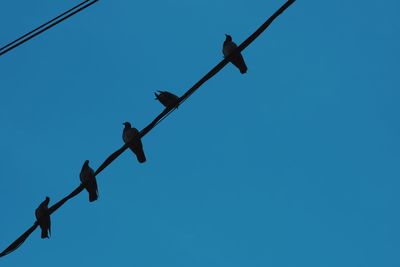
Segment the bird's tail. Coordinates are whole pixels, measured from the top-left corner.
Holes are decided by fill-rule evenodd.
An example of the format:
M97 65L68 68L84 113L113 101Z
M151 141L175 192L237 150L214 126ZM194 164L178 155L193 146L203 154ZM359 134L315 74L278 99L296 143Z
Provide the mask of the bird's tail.
M42 229L41 233L41 237L42 239L49 238L48 230L46 229Z
M97 190L95 191L93 191L89 192L89 202L93 202L97 200L98 198L98 194Z
M241 74L245 74L247 71L247 66L242 56L240 54L239 56L240 60L239 61L237 64L237 66L239 69Z
M141 144L137 146L130 147L131 151L135 154L139 163L143 163L146 162L146 156L145 156L143 148Z
M139 162L139 163L143 163L146 162L146 157L144 153L143 149L140 150L136 153L137 159Z
M247 71L247 66L242 55L240 53L233 57L231 61L238 69L239 69L241 74L245 74Z

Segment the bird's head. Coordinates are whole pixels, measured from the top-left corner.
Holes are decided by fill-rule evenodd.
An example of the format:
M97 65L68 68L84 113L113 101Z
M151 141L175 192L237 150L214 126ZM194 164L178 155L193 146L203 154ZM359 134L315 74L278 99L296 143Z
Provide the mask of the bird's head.
M81 173L86 169L89 167L89 160L85 160L84 164L83 164L81 169Z
M127 128L131 128L131 126L130 122L124 122L123 125Z
M48 205L48 204L50 200L50 199L47 195L45 199L45 204Z
M226 39L225 41L232 41L232 37L230 35L226 34L225 33Z

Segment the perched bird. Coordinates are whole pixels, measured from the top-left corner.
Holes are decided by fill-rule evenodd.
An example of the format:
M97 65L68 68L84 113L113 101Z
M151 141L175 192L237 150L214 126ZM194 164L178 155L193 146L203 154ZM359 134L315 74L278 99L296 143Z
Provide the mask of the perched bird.
M89 201L92 202L98 199L98 188L96 178L94 174L94 170L89 166L89 160L86 160L83 165L80 174L80 180L83 185L88 192L89 194Z
M236 52L232 57L231 56L230 62L236 66L240 71L243 74L247 72L247 67L245 62L241 53ZM223 54L225 58L229 56L237 47L237 45L232 41L232 37L229 35L225 34L226 38L223 44Z
M133 141L129 146L129 147L136 156L138 161L143 164L146 160L146 158L144 152L142 143L140 138L139 137L139 132L136 128L132 128L130 122L126 122L122 124L126 127L123 129L123 133L122 137L124 142L127 143L133 140Z
M158 91L159 94L155 93L157 92L154 93L157 100L163 105L167 108L171 108L177 105L179 101L179 97L167 91Z
M49 234L51 234L51 225L50 216L48 208L48 203L49 205L50 198L46 196L45 200L41 203L35 211L35 213L36 219L41 229L41 238L43 239L45 238L49 238Z

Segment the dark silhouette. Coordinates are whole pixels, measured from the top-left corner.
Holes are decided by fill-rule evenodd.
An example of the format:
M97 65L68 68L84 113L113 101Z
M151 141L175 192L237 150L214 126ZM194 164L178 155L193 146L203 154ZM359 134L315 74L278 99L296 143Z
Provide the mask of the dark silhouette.
M98 199L98 188L96 178L94 174L94 170L89 166L89 160L86 160L83 165L80 174L80 180L82 184L85 188L89 194L89 202L92 202Z
M136 155L137 159L140 163L145 163L146 159L144 152L142 143L140 137L139 132L136 128L132 128L130 122L126 122L122 124L126 127L123 129L123 133L122 137L126 145L128 142L130 150Z
M253 33L243 42L237 47L237 52L241 52L245 49L263 33L271 24L274 20L278 17L297 0L289 0L285 3L270 17ZM231 57L226 57L214 67L197 82L180 97L180 106L184 102L195 92L206 82L218 73L227 64ZM152 129L158 124L154 121L141 131L142 136L144 135ZM159 122L171 113L164 110L157 118Z
M26 240L36 229L39 225L38 221L35 221L34 224L19 237L13 242L3 251L0 253L0 257L3 257L11 253L20 247ZM68 195L58 202L49 208L49 213L50 215L54 212L64 204L70 199L71 199L77 195L84 190L84 188L82 184L81 184L74 190Z
M45 200L41 203L35 211L35 215L38 223L41 229L41 237L42 239L47 238L49 238L49 234L51 234L51 224L50 215L49 211L48 206L50 199L50 198L46 196Z
M229 35L225 34L226 38L223 44L223 54L225 58L234 53L230 58L230 62L238 68L242 74L246 73L247 71L247 67L243 58L243 57L240 52L236 51L238 46L232 41L232 37Z
M156 98L159 102L167 108L172 108L179 104L179 97L167 91L158 91L159 94L155 93L154 94Z
M242 43L237 47L237 52L241 52L246 48L259 36L268 28L273 21L295 2L295 0L289 0L284 4L270 17L251 35ZM179 106L185 101L205 83L220 71L224 66L228 64L231 59L231 56L227 56L198 81L179 98ZM34 224L13 242L4 250L0 253L0 257L6 256L20 247L39 225L38 219ZM176 109L170 109L166 108L144 128L140 132L137 137L141 145L140 139L152 130L157 125L174 111ZM53 205L48 210L48 214L50 215L56 211L68 201L76 196L86 188L81 184L65 197ZM128 142L108 157L106 159L95 172L95 176L99 174L126 150L132 144ZM94 0L93 3L99 0ZM4 52L3 50L0 55Z

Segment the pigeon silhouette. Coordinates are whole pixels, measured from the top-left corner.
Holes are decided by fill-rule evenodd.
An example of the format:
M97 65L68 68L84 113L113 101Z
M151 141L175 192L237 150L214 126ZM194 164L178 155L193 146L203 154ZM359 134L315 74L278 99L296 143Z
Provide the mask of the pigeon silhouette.
M50 216L48 208L48 203L49 205L50 198L46 196L45 200L41 203L35 211L35 213L36 219L41 229L41 238L43 239L45 238L49 238L49 234L51 234L51 225Z
M179 103L179 97L167 91L158 91L159 94L155 93L154 92L156 99L157 100L163 105L167 108L171 108L175 106Z
M138 161L143 164L146 160L146 157L144 153L143 146L141 140L139 136L139 132L136 128L132 128L131 124L128 122L126 122L122 124L125 126L123 130L123 134L122 136L124 143L130 143L129 147L136 156Z
M247 67L243 57L240 52L235 52L232 56L230 60L230 62L238 68L242 74L246 73L247 71ZM232 36L225 34L226 38L223 44L223 54L225 58L227 57L236 50L237 46L232 40Z
M89 166L89 160L86 160L83 165L80 174L80 180L83 185L89 194L89 202L92 202L98 199L98 188L96 178L94 174L94 170Z

